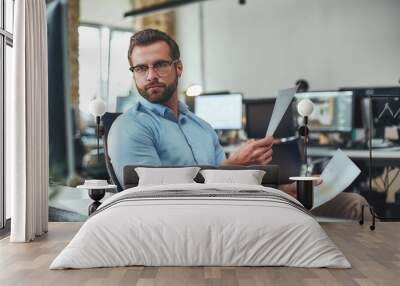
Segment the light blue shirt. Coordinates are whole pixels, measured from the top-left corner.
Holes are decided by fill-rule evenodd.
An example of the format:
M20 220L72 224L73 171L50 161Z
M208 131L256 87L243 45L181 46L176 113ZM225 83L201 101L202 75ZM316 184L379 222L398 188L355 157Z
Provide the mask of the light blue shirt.
M225 154L219 142L217 134L208 123L189 111L188 107L183 103L179 101L179 117L178 119L171 109L161 104L152 103L138 95L139 99L132 108L118 117L114 122L110 130L108 137L108 152L119 182L123 184L123 168L127 165L175 165L179 166L196 165L221 165L225 158Z

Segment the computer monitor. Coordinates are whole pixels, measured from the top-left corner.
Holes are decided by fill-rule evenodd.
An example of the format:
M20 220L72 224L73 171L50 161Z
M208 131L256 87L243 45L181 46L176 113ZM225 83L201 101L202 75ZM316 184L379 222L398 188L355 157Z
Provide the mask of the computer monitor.
M276 99L274 98L263 98L261 99L246 99L244 102L245 106L246 120L246 125L245 129L248 138L259 139L265 137L266 133L271 117L274 107ZM274 138L285 138L294 136L296 132L295 127L292 107L289 106L277 128L274 134Z
M128 95L130 96L118 96L116 100L116 112L120 112L122 113L126 112L129 108L133 106L137 100L137 97L132 95Z
M373 113L376 113L380 107L379 101L379 97L393 97L393 101L397 101L396 97L400 97L400 87L396 86L390 86L386 87L380 86L382 87L342 87L338 90L343 91L349 90L353 92L353 128L368 128L369 124L369 109L365 109L368 107L368 103L365 99L369 99L369 95L374 97L374 102L372 106L374 107ZM395 106L392 108L396 109L396 104L395 102L391 105Z
M242 129L242 118L243 114L242 109L243 102L243 97L241 93L232 93L228 94L212 94L202 95L195 97L194 108L195 114L206 121L216 130L238 130Z
M375 97L374 98L373 108L374 107L373 113L375 114L378 110L382 104L378 103L383 101L378 98L381 97L393 97L393 101L397 101L395 97L400 97L400 87L396 86L392 87L343 87L338 90L343 91L353 91L353 128L368 128L369 122L369 114L365 111L365 107L369 104L364 100L371 96ZM396 103L391 104L395 107L393 108L396 109ZM382 107L384 108L385 103Z
M391 97L372 97L372 109L373 121L374 125L387 127L394 126L400 126L400 94L395 97L389 96Z
M372 131L373 138L385 138L385 131L386 127L400 127L400 88L396 87L394 88L369 88L365 89L365 93L363 99L363 103L365 112L362 112L364 129L369 130L371 122L372 123L373 133Z
M353 128L353 91L311 91L313 92L297 93L295 96L297 102L305 98L310 99L314 104L314 111L309 117L309 124L310 132L351 132ZM298 124L302 122L303 118L297 114L297 118Z

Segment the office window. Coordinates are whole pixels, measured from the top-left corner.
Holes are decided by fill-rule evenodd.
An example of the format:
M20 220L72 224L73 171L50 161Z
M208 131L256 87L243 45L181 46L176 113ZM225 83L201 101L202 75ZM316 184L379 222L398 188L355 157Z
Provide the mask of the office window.
M79 107L81 115L81 119L85 121L93 120L88 113L89 108L89 103L95 95L100 95L107 103L107 110L113 112L117 109L117 101L118 97L125 97L130 95L133 89L131 73L128 71L129 65L126 56L132 32L120 29L113 29L106 27L87 24L82 24L79 28Z
M129 46L131 31L92 24L83 23L78 27L79 40L79 116L75 119L79 126L80 139L86 152L82 168L84 171L85 176L107 176L105 166L90 167L96 152L97 144L95 133L95 120L89 111L90 102L95 96L99 96L107 103L107 111L112 112L117 111L118 107L122 103L117 98L125 98L132 93L132 79L126 54ZM103 144L100 139L100 146Z
M66 110L73 110L70 117L60 115L61 109L57 113L63 122L70 122L71 126L60 132L64 137L58 142L50 141L50 150L55 149L53 157L50 157L50 172L51 178L49 192L49 221L84 221L87 216L87 208L91 201L84 190L79 191L74 188L86 179L108 178L104 157L101 138L99 142L99 161L97 155L97 141L95 120L89 111L90 101L96 96L100 96L107 102L107 111L115 112L117 108L117 97L126 98L132 91L132 77L127 59L127 52L132 31L89 23L80 23L78 29L78 69L79 77L78 100L73 102L69 101ZM66 163L68 170L63 166L62 172L57 171L58 162ZM60 145L69 146L69 150L63 152L54 147ZM53 66L61 64L53 58ZM122 100L119 105L130 105ZM61 153L61 159L54 155ZM68 152L68 156L63 155Z
M6 126L5 119L5 105L6 101L11 95L11 89L12 59L13 33L14 0L0 0L0 80L0 228L4 228L7 219L9 219L11 215L10 204L10 194L5 187L5 156L6 152L5 147L5 130Z
M115 30L111 30L110 41L110 55L108 81L109 81L108 88L108 105L110 110L116 111L123 111L121 110L116 110L119 109L118 104L121 98L125 98L131 94L133 87L132 73L128 71L129 63L128 65L127 54L128 47L132 33L130 32Z
M133 88L131 72L128 70L129 66L126 56L132 31L130 31L91 24L81 24L78 29L79 37L79 116L76 120L81 129L82 138L82 142L86 150L93 150L96 146L95 129L95 120L89 111L89 105L91 100L97 95L106 101L108 112L122 111L119 108L130 103L125 101L132 92Z
M79 34L79 106L80 112L88 113L90 100L96 95L100 93L101 79L101 69L104 64L105 59L104 58L105 52L101 52L101 31L99 27L84 26L80 26L78 30Z

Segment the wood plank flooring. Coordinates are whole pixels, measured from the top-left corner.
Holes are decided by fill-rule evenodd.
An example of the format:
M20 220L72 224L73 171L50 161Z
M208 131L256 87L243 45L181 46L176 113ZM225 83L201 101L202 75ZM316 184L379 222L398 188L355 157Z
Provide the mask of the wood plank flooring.
M349 260L354 268L348 270L336 269L314 269L279 267L131 267L76 270L48 270L49 265L55 257L66 245L80 227L82 223L50 223L50 230L47 235L29 244L11 244L7 238L0 241L0 286L35 285L69 286L80 285L106 285L167 286L194 285L203 286L224 285L228 286L299 285L359 285L363 286L378 285L386 286L395 285L400 285L400 223L390 222L378 222L376 231L370 231L368 225L360 226L356 223L322 223L323 227Z

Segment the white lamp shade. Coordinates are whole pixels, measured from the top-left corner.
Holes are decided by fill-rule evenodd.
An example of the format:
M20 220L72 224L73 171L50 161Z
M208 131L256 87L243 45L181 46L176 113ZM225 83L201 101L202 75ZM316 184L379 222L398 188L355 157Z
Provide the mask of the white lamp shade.
M297 108L299 114L304 117L306 116L310 116L312 113L314 109L314 105L312 101L308 99L303 99L298 103Z
M89 110L92 115L96 117L101 117L106 111L106 105L105 101L100 98L101 97L97 97L91 101L89 105Z
M192 84L194 85L191 85L187 88L186 93L187 96L196 96L200 95L203 91L203 90L202 86L197 84Z

